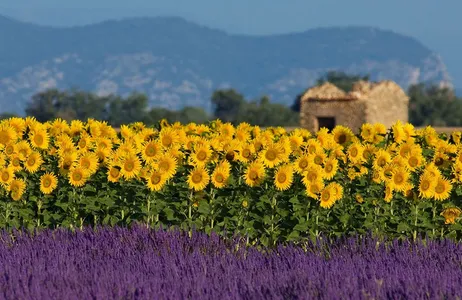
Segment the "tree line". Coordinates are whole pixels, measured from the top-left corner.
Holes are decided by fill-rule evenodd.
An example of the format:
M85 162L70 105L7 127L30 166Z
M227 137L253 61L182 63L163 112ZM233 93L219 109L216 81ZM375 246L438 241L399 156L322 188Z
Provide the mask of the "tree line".
M296 96L291 106L271 102L269 96L263 96L258 99L249 100L237 91L233 89L223 89L214 91L210 100L213 108L211 114L199 107L192 107L188 106L176 111L157 107L150 108L147 95L139 93L133 93L126 97L117 95L99 96L93 93L79 90L65 90L51 89L35 94L27 105L25 112L29 116L34 116L40 123L59 118L70 121L75 119L84 120L91 118L107 121L111 125L115 127L125 124L140 121L150 125L157 124L161 119L166 119L170 122L180 122L184 124L189 122L202 123L217 119L236 124L247 122L253 125L264 126L299 126L300 99L304 92ZM422 83L409 86L407 93L410 98L409 113L409 121L416 126L462 126L462 99L457 97L452 89ZM354 83L359 80L369 80L369 75L363 76L347 74L343 72L330 71L316 81L316 86L328 81L347 92L351 90ZM5 112L0 117L5 118L14 116Z

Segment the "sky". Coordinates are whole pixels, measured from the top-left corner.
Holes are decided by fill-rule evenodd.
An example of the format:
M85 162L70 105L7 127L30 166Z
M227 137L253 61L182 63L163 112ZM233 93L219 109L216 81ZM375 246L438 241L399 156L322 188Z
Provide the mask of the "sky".
M110 19L120 19L130 17L153 16L178 16L212 28L222 29L232 34L263 35L304 31L312 28L332 26L359 25L373 26L412 36L416 38L429 48L441 54L454 81L462 82L462 61L458 58L462 50L462 28L457 20L462 11L462 0L389 0L385 1L371 0L236 0L229 1L219 0L83 0L76 1L63 0L0 0L0 13L20 20L45 25L60 26L69 26L89 24Z

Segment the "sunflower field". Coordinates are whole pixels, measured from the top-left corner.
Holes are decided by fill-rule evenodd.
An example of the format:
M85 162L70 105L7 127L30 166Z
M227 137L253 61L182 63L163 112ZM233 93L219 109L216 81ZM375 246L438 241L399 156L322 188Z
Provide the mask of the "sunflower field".
M245 123L236 126L216 120L206 125L161 123L155 129L140 123L124 125L117 131L104 122L90 119L86 122L75 120L69 123L59 119L44 124L29 117L2 120L0 126L0 228L81 228L85 226L145 224L150 227L176 227L187 230L193 229L229 235L239 234L246 237L247 243L268 246L286 242L299 243L322 236L333 237L371 234L395 238L420 237L461 239L462 227L458 221L461 212L462 178L462 148L460 132L439 135L432 126L417 130L410 124L395 123L390 129L380 124L364 124L356 135L348 128L339 125L329 132L326 128L314 133L299 128L287 133L284 128L261 128Z

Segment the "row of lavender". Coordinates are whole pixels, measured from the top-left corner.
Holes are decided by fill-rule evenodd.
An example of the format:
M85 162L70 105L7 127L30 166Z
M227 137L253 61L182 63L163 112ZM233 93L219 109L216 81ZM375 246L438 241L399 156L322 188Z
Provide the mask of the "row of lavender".
M244 248L245 243L238 241L224 241L214 235L194 233L190 239L187 233L176 231L154 231L143 227L123 228L110 228L86 229L72 233L64 230L44 231L33 234L19 231L0 234L0 298L11 299L251 299L344 299L348 298L361 299L381 298L398 299L452 299L462 294L462 245L446 240L379 244L373 239L350 239L336 242L311 244L304 250L299 247L280 247L268 252L262 252L252 248Z

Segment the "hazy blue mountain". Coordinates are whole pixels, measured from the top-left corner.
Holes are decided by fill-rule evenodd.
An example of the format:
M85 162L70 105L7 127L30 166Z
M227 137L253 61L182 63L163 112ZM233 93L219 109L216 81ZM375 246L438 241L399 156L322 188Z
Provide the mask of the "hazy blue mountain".
M396 80L404 89L411 83L426 81L451 84L446 68L440 56L413 38L371 27L342 27L314 29L299 33L267 36L250 36L230 35L222 31L208 28L174 17L138 18L119 21L108 21L92 25L69 28L53 28L24 23L0 16L0 110L21 113L32 95L38 91L53 87L64 88L79 88L103 94L115 93L125 95L133 91L146 92L149 96L151 105L177 109L187 105L209 108L210 96L214 89L232 86L250 98L266 94L276 102L291 104L296 95L314 83L317 78L328 70L335 69L358 74L371 74L374 80L387 79Z

